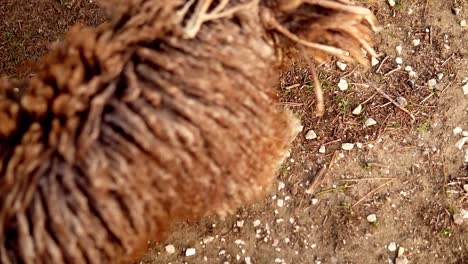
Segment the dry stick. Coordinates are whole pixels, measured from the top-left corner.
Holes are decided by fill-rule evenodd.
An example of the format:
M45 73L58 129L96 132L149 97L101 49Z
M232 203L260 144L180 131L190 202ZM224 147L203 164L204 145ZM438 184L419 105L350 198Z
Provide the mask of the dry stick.
M324 102L323 92L319 81L317 76L316 69L313 63L311 58L309 57L308 56L303 46L300 46L300 49L303 54L310 69L313 78L314 84L314 89L317 102L316 109L317 113L315 114L319 117L323 117L325 111Z
M374 85L371 85L373 88L388 100L398 108L409 115L412 119L414 122L416 119L413 114L411 114L408 110L403 107L402 107L396 102L387 94L378 88Z
M348 179L338 180L341 182L348 182L361 181L365 181L382 180L393 180L397 178L391 177L379 177L377 178L362 178L352 179Z
M382 61L376 71L376 73L379 73L381 69L381 68L386 61L389 57L390 56L386 56Z
M375 189L371 191L365 195L354 204L351 206L354 207L356 206L365 200L370 196L377 192L377 191L381 189L390 183L396 180L396 178L394 178L381 185Z
M335 151L328 166L326 165L323 166L316 175L313 181L309 187L307 191L309 193L313 193L316 187L323 183L328 172L331 168L333 164L336 159L338 152L339 151Z

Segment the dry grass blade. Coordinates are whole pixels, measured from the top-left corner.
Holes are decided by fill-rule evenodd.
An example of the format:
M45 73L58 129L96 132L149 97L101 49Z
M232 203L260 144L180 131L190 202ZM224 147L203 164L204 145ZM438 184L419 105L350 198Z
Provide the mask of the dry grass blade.
M379 191L381 189L386 186L392 182L396 180L396 178L394 178L388 181L376 188L371 191L365 195L355 203L351 206L354 207L358 205L362 202L368 198L372 195Z
M401 106L396 102L387 94L374 85L371 85L373 88L388 100L394 105L402 111L406 113L411 117L412 121L415 121L416 119L412 113L410 112L405 108Z
M335 151L330 162L328 166L326 165L323 166L318 172L314 178L313 182L310 185L307 191L307 193L313 193L318 186L323 183L328 172L331 168L336 159L338 152L339 151Z

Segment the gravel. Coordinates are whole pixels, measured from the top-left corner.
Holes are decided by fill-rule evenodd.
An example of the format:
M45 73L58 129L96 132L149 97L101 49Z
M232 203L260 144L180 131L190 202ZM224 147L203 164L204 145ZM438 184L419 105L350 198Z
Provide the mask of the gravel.
M367 221L371 223L373 223L377 221L377 218L375 214L371 214L367 216Z
M194 256L196 253L196 249L194 248L187 248L185 252L185 256Z
M168 254L172 254L175 253L175 249L174 245L167 245L165 248L165 249Z
M338 88L342 91L346 91L348 88L348 82L344 79L340 79L339 83L338 84Z
M308 140L312 140L317 138L317 135L314 130L310 130L306 133L305 138Z
M362 113L362 106L360 103L352 112L353 115L358 115Z
M387 247L389 251L394 252L397 250L397 244L394 242L390 242L392 243L389 243Z
M347 150L348 151L353 149L354 148L354 144L352 143L343 143L341 146L341 147L343 150Z
M377 124L377 121L376 120L372 118L368 118L365 122L365 127L369 127Z

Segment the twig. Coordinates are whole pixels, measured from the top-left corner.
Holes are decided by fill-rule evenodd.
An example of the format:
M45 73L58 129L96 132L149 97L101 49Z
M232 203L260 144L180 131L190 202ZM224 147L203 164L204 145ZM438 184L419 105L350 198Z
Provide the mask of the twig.
M330 141L323 144L322 145L322 146L326 146L330 144L336 143L341 141L343 139L335 139L337 140Z
M323 183L328 172L331 168L335 160L338 153L338 151L335 151L328 166L327 165L323 165L323 166L318 172L315 176L313 182L312 182L307 190L307 193L313 193L317 186L318 186Z
M351 206L354 207L356 206L365 200L370 196L374 194L381 189L392 182L396 180L396 178L394 178L381 185L375 189L371 191L365 195L355 203Z
M303 54L310 69L314 83L314 89L317 102L316 109L317 113L315 114L319 117L323 116L325 111L324 102L323 91L320 83L317 76L316 69L313 63L311 58L309 58L304 48L305 47L300 46L301 51Z
M454 52L451 56L448 56L450 57L446 59L446 60L440 65L443 66L450 60L455 56Z
M382 61L376 71L376 73L379 73L381 69L381 68L386 61L389 57L390 56L386 56Z
M416 119L413 114L412 114L406 109L402 107L396 102L387 94L378 88L374 85L371 85L373 88L388 100L398 108L409 115L412 119L414 122Z
M298 83L296 84L290 85L282 89L287 90L288 90L296 88L301 86L302 85Z
M390 72L385 73L384 76L386 77L400 70L401 68L402 67L398 67L394 69L389 71Z
M365 181L382 180L392 180L396 178L392 177L379 177L377 178L362 178L352 179L348 179L338 180L341 182L348 182L361 181Z

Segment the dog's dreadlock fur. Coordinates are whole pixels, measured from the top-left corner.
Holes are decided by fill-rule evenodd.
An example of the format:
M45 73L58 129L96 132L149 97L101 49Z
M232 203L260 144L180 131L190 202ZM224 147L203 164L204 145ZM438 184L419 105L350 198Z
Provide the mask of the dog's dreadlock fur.
M345 19L346 11L304 3L285 8L276 1L255 2L250 8L203 22L187 35L190 17L198 14L188 1L128 0L116 5L107 0L114 16L111 21L95 29L77 26L71 29L62 44L40 62L37 74L31 80L17 81L2 79L0 83L0 227L0 263L117 263L130 261L144 250L148 240L162 239L170 224L179 219L196 219L211 214L226 214L247 203L253 202L267 190L297 131L298 123L290 113L275 106L275 93L272 82L279 65L278 45L275 25L281 24L294 34L315 40L315 31L321 31L320 41L336 45L336 40L345 37L336 27L320 23L337 23L333 16ZM355 22L357 30L366 38L369 33L355 16L342 23ZM232 1L226 8L242 5L248 1ZM11 91L18 88L22 91L19 96ZM351 41L356 49L361 47L357 41Z

